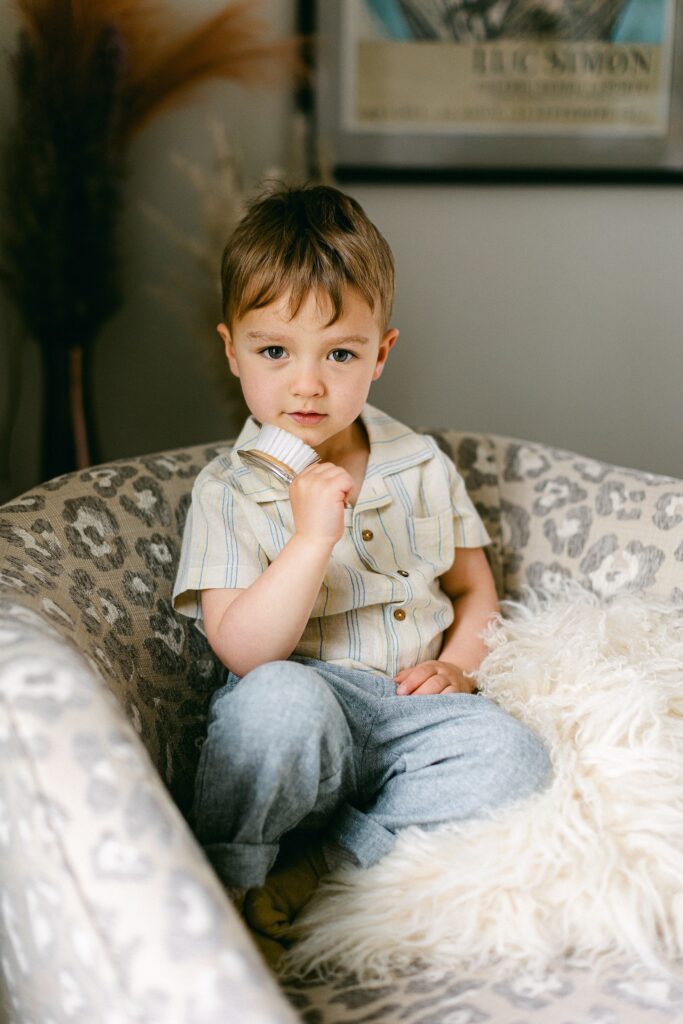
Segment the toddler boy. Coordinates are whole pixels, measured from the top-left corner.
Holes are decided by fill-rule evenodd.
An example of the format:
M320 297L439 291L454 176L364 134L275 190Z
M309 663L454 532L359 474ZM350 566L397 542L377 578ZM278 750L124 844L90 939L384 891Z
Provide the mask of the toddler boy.
M366 402L371 383L379 378L400 332L390 327L395 267L389 246L355 200L328 186L271 190L254 201L228 242L222 259L223 321L218 326L231 372L239 378L250 414L230 454L218 456L199 473L193 488L173 597L175 610L192 617L227 670L225 684L213 694L196 781L192 825L216 871L228 888L247 893L245 915L270 940L279 939L322 873L343 863L369 867L390 850L399 831L411 824L430 829L447 821L472 817L537 790L548 782L551 762L536 734L475 692L471 676L486 652L480 634L499 606L483 547L490 542L454 465L430 436L419 434ZM287 485L242 458L264 422L287 430L313 447L321 458ZM305 856L274 866L282 844L304 834L318 839Z

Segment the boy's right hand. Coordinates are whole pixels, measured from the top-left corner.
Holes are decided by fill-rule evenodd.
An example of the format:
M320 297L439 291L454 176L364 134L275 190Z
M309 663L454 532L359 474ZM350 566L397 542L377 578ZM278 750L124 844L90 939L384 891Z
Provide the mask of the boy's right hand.
M346 499L354 485L354 480L346 470L330 462L318 462L308 467L294 479L289 489L296 534L320 544L325 542L331 549L344 534L344 508Z

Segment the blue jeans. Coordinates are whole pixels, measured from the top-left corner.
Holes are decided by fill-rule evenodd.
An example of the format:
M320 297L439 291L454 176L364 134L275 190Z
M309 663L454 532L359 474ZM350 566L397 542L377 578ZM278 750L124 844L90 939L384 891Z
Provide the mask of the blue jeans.
M526 796L548 784L553 769L546 748L534 732L479 694L396 695L396 684L385 674L342 667L294 654L288 660L265 663L240 678L228 671L226 683L213 694L209 707L207 736L203 745L195 785L192 828L225 885L248 888L262 885L278 856L282 836L303 830L318 832L322 840L345 847L363 868L374 864L391 849L400 830L412 824L429 830L446 822L482 816L487 810Z

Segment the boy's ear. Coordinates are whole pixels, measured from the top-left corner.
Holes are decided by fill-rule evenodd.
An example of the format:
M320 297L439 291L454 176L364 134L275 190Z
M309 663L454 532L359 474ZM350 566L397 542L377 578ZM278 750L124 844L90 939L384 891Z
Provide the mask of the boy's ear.
M372 381L377 380L382 374L389 352L398 338L399 334L399 330L394 328L387 331L384 335L380 343L376 365L373 372Z
M230 333L225 323L222 322L217 325L217 330L224 344L225 351L231 372L237 377L240 377L238 366L235 356L234 347Z

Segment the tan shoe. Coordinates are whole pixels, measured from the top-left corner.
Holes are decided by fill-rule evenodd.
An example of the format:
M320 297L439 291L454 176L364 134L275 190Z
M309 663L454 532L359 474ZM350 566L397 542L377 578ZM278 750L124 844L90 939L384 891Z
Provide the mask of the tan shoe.
M286 950L287 946L250 928L249 932L253 940L267 964L274 970L277 971L280 961Z
M320 846L310 848L288 865L274 870L268 877L264 885L247 891L244 902L243 915L250 927L268 938L281 940L285 938L296 916L315 890L321 877L328 873L328 868Z

